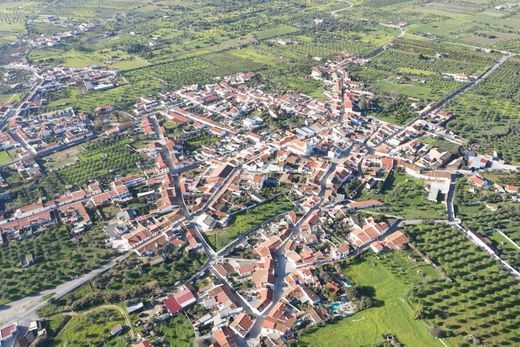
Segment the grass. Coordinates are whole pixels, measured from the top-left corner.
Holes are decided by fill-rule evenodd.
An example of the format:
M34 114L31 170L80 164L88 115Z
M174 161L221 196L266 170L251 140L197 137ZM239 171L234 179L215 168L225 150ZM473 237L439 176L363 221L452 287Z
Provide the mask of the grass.
M395 215L407 219L444 219L446 215L444 206L440 203L435 203L427 199L427 194L424 188L424 182L420 180L407 175L403 172L397 171L390 177L382 188L380 192L377 192L377 187L370 191L366 191L356 200L363 200L376 199L385 203L385 206L377 208L371 209L375 211L390 215Z
M368 255L351 265L346 265L345 275L351 278L357 285L372 287L375 292L376 306L357 313L350 317L327 325L301 337L300 345L305 346L372 346L381 343L381 335L390 333L396 335L401 343L407 346L442 346L442 344L428 333L426 323L413 319L415 307L406 300L406 293L418 282L423 281L425 277L437 279L438 275L434 268L423 263L412 261L406 252L392 252L380 256Z
M94 65L104 68L127 70L148 65L147 61L141 58L132 56L120 50L113 51L108 49L91 52L72 50L46 49L40 50L32 50L28 58L37 63L41 63L78 68Z
M0 164L5 164L10 162L12 160L7 152L8 151L0 151Z
M49 300L46 305L41 308L37 312L40 317L54 317L59 314L70 310L70 307L65 303L72 302L92 293L94 293L90 282L88 282L78 287L69 293L63 296L56 300L54 299Z
M168 342L170 346L181 347L189 347L194 346L195 338L192 326L184 315L180 314L171 318L165 322L159 323L156 328L157 332L162 333L166 342Z
M268 65L272 65L274 66L280 63L278 59L272 55L256 50L253 48L246 48L238 50L232 52L232 55L242 58L251 60L256 63Z
M288 198L284 197L278 197L278 198L263 204L257 206L244 212L238 213L226 227L213 230L207 237L208 240L214 248L219 249L227 245L240 235L257 226L267 220L281 213L291 210L294 206Z
M55 344L59 346L65 346L69 345L78 346L108 345L115 346L121 346L128 345L128 341L126 341L125 335L116 337L110 337L110 330L114 327L119 325L124 326L125 322L124 318L118 310L111 308L99 308L88 312L79 314L73 317L55 338Z
M85 150L84 146L78 145L79 146L74 146L62 151L57 152L46 157L45 168L52 170L59 169L63 167L67 166L79 160L78 156L81 152Z
M48 332L50 336L56 336L59 332L71 318L70 316L62 314L58 314L53 316L48 320L48 324L49 330Z
M461 146L448 141L441 138L434 138L427 136L420 138L420 141L433 147L437 147L441 151L447 151L452 153L455 154L459 153Z

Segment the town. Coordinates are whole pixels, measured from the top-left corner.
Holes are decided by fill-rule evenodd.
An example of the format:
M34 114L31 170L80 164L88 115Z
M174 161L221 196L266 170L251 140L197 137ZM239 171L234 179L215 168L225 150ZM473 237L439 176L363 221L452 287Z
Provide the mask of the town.
M325 100L298 93L271 94L249 83L255 76L255 72L239 73L205 85L189 85L153 96L142 96L129 113L122 114L107 105L96 108L96 119L67 107L57 111L42 112L51 94L78 83L91 94L125 82L117 72L98 69L49 69L26 66L12 68L33 70L34 84L24 101L1 105L0 150L9 157L0 169L1 198L4 208L0 223L0 244L8 245L55 228L66 228L63 237L80 238L101 222L107 247L123 258L136 257L157 265L172 256L203 260L195 272L187 273L166 290L132 297L125 311L141 316L135 326L145 326L132 339L140 346L150 346L156 335L152 322L183 315L188 319L199 345L228 346L256 345L279 346L297 340L299 332L371 307L372 302L338 267L368 251L377 255L402 250L411 242L403 228L423 222L460 228L474 244L483 249L518 281L520 274L509 262L501 258L485 236L464 227L454 207L456 179L466 179L471 191L496 191L512 202L519 202L520 187L491 181L485 172L515 172L519 169L490 154L467 151L462 154L435 145L437 139L460 147L466 141L443 126L453 116L434 103L417 112L417 117L404 126L393 125L359 112L359 99L374 96L364 84L351 79L349 69L368 60L345 53L313 69L310 77L323 83ZM7 311L3 314L0 346L26 345L47 334L35 309L27 313ZM392 212L396 203L377 198L391 183L400 179L421 182L420 194L433 210L407 219ZM25 204L12 188L21 186L38 187L38 182L58 172L65 178L64 192L49 188L34 201ZM77 146L85 146L90 164L83 165L81 160L69 160ZM36 260L30 252L22 255L20 267L32 267ZM110 327L112 337L123 333L123 326ZM115 154L118 169L105 163ZM102 179L95 178L97 169L104 173ZM53 294L57 300L69 290Z

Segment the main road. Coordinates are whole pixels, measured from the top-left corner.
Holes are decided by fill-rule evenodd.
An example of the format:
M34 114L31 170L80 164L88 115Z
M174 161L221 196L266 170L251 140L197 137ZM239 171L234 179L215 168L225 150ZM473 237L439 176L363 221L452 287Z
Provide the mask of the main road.
M0 306L0 326L17 321L18 321L20 325L28 325L30 321L38 318L37 311L38 310L47 304L48 300L52 298L57 299L65 295L85 283L91 280L98 275L106 271L119 262L125 259L130 253L125 253L102 266L90 272L68 282L62 284L53 289L46 290L34 295L29 296L19 300Z

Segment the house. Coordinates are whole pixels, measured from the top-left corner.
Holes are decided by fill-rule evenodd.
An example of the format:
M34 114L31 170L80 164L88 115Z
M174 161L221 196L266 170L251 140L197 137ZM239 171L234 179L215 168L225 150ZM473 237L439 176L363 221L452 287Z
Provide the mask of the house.
M474 175L469 178L468 179L469 182L475 186L482 189L487 189L491 187L491 183L488 181L478 176Z
M287 144L287 149L291 152L298 155L303 156L307 156L311 153L313 149L313 145L311 144L307 141L296 139L294 139Z
M341 242L340 244L336 246L331 249L331 254L334 259L339 260L337 259L342 259L347 257L350 251L350 248L347 242Z
M18 331L18 327L17 323L13 323L0 329L0 346L10 346L14 345L14 340L16 337Z
M202 214L196 218L196 223L201 227L203 231L207 231L213 228L216 224L216 220L211 216L205 213Z
M153 346L151 342L149 340L145 339L146 340L143 340L138 343L133 345L133 347L151 347Z
M123 326L119 325L118 325L114 327L110 330L111 337L112 336L116 336L122 334L124 329Z
M513 194L515 195L520 193L520 188L519 186L511 185L506 185L505 188L504 188L507 193Z
M219 328L214 332L212 336L214 341L214 346L217 347L236 347L239 345L238 344L235 337L234 336L232 330L228 327L224 326L220 328Z
M323 313L319 308L315 307L310 307L306 312L307 315L312 322L316 324L322 322L325 318L324 314Z
M384 245L380 242L375 242L370 245L370 249L375 253L377 254L382 252L384 249Z
M165 305L170 314L175 315L183 309L192 305L197 301L193 293L187 288L171 296L164 301L164 305Z
M254 322L254 321L251 316L250 316L246 313L242 312L237 316L231 324L230 327L234 332L242 338L245 338L253 326Z
M396 231L385 238L383 242L384 242L389 249L399 250L404 248L409 241L406 235L401 231Z

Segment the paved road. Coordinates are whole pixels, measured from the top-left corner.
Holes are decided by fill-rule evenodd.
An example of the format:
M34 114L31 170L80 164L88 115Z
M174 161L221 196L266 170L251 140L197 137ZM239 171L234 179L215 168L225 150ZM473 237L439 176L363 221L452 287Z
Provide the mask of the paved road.
M0 306L0 327L14 321L18 321L22 325L38 318L36 311L43 307L50 298L60 298L83 284L91 280L98 275L106 271L127 257L131 253L127 253L114 259L108 263L90 272L75 279L60 285L53 289L43 291L35 295L26 297L22 299Z
M261 332L264 321L271 309L281 300L284 290L284 280L287 273L287 260L283 252L283 248L288 241L295 238L299 234L301 225L315 210L319 209L323 202L323 198L326 190L326 182L329 176L331 175L335 168L335 164L332 164L323 176L320 182L320 191L318 195L321 199L317 203L302 216L293 227L293 229L290 235L277 249L275 253L277 262L275 273L276 278L273 290L273 298L271 303L258 316L250 332L247 337L248 344L255 345L257 341L256 341Z
M283 253L282 247L279 247L275 252L277 264L276 266L275 273L276 276L273 291L273 299L270 305L265 308L257 318L247 337L248 341L253 344L261 333L264 322L267 315L271 310L275 304L279 302L282 297L284 290L284 280L287 273L287 260Z
M454 206L453 202L455 193L456 181L456 175L452 173L450 180L450 184L446 200L447 217L450 222L454 221L455 219Z

